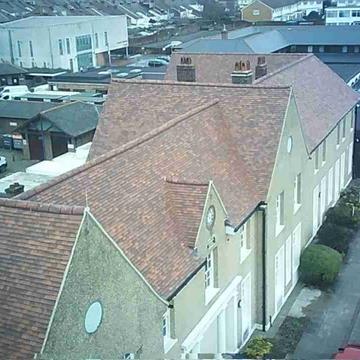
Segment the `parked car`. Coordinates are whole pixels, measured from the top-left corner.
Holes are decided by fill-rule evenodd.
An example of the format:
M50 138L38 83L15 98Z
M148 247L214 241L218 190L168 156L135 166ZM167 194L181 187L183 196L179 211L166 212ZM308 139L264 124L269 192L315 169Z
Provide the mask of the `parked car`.
M163 59L155 58L157 59L152 59L148 61L148 66L151 67L158 67L166 65L168 65L168 61L167 61Z
M334 359L337 360L350 360L348 359L355 360L360 360L360 345L353 344L349 344L344 348L339 348L339 351L334 355Z
M6 171L7 165L7 161L5 157L0 156L0 173Z

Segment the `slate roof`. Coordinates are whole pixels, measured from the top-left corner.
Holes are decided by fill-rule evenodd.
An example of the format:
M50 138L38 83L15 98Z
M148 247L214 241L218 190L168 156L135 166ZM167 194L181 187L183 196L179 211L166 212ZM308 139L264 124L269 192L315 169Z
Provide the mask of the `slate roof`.
M46 102L39 102L12 100L0 100L0 118L12 118L28 120L33 118L38 115L42 111L44 111L55 107L59 105L59 104L50 103Z
M63 103L61 105L42 112L40 116L49 121L58 129L68 135L75 137L96 129L98 121L100 109L96 105L85 103L79 101Z
M253 26L229 31L228 36L229 40L222 40L227 41L231 40L235 44L227 45L219 41L214 41L214 39L220 40L221 35L216 35L208 36L198 42L196 41L185 42L180 47L187 52L200 52L202 51L215 53L222 52L233 52L235 48L244 49L239 51L246 53L271 53L292 45L325 45L360 45L360 26L324 26L320 25L306 26L302 25L290 26Z
M343 80L315 56L311 54L269 54L265 56L268 66L268 75L255 81L253 85L266 86L292 86L304 133L308 151L312 152L316 147L336 125L340 119L359 101L359 95L346 85ZM168 79L176 79L176 64L180 63L180 58L185 55L190 56L196 68L196 76L198 82L231 83L231 72L236 61L249 59L253 70L255 66L255 60L260 55L246 54L187 54L183 52L173 54L166 77Z
M6 62L0 62L0 76L8 75L23 74L27 73L27 71L16 65L11 64Z
M168 204L169 188L163 177L178 178L181 183L188 183L190 179L195 179L197 183L206 184L213 179L231 219L237 224L258 205L266 196L275 159L283 121L291 94L290 87L241 87L230 85L218 85L173 83L149 81L120 81L112 84L100 128L97 132L93 154L98 157L79 168L19 196L23 199L69 205L84 205L85 193L91 211L136 267L162 297L169 298L185 280L189 276L201 266L203 261L192 254L188 241L174 224L174 220L169 214ZM199 199L196 195L193 200L184 200L185 205ZM257 144L256 157L253 151L253 143ZM190 227L187 234L193 234L194 228ZM170 189L170 197L177 193ZM195 216L196 223L200 217Z
M40 351L64 274L79 226L83 212L83 208L40 204L33 202L0 199L0 315L0 358L5 359L32 359L35 353Z
M300 1L298 0L259 0L262 2L267 5L273 9L275 9L287 6L294 4L295 4Z

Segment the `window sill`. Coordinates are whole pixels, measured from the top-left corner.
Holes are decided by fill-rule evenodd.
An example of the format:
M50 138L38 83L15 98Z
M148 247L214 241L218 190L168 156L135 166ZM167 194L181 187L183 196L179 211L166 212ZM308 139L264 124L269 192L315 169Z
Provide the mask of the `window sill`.
M177 344L178 339L168 338L169 337L164 337L164 353L166 354L175 344L176 342Z
M219 291L221 289L217 288L209 287L205 289L205 305L208 305L210 302L215 296Z
M277 236L281 233L285 226L284 225L278 226L280 225L276 226L275 236Z
M240 256L240 263L243 263L247 258L250 254L251 253L251 249L250 249L244 248L246 249L241 249Z
M314 172L314 174L317 174L319 171L319 169L315 169Z
M294 207L294 214L296 214L301 207L301 204L295 204Z

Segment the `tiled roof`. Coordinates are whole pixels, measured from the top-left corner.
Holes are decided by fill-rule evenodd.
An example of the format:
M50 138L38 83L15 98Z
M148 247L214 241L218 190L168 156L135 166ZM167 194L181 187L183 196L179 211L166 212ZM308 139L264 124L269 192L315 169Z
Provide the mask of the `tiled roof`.
M350 109L356 105L360 98L359 94L354 91L334 72L314 55L310 55L290 65L280 71L275 72L257 80L254 84L265 85L292 85L307 146L311 153L336 125L339 121Z
M336 125L339 120L359 101L359 95L355 92L335 73L312 54L266 54L265 58L268 65L268 75L255 81L253 86L292 86L303 129L308 150L311 152ZM195 66L197 82L231 83L231 75L236 61L250 59L251 66L254 70L258 54L194 54L174 53L166 77L170 79L176 79L176 65L180 63L180 56L191 56L192 62Z
M161 296L167 299L204 260L195 258L188 246L191 241L183 239L183 232L175 231L180 225L174 226L178 213L169 218L168 197L179 193L166 183L164 178L178 178L185 183L194 178L198 184L206 184L213 179L231 219L236 223L241 221L260 201L265 200L274 163L284 117L291 93L290 88L278 87L263 88L226 85L222 86L142 81L123 81L112 84L100 131L95 140L96 154L105 153L77 169L20 196L25 199L70 205L84 205L86 196L91 211L132 262ZM203 193L183 202L184 207L203 197ZM192 228L186 230L188 235L195 233ZM196 222L199 217L200 206L197 208Z
M193 182L188 182L186 183L176 179L166 179L165 186L166 206L168 210L168 215L173 223L176 232L181 233L184 244L190 248L194 248L197 235L209 186L209 184L205 184Z
M35 353L40 351L64 274L81 219L83 208L41 204L33 202L0 199L0 315L0 359L32 359Z
M241 60L249 60L252 68L256 65L259 54L246 54L236 53L230 54L228 53L224 54L220 53L214 54L205 53L199 54L189 54L184 51L172 54L165 78L167 80L177 80L177 74L176 67L180 62L181 57L186 56L190 56L196 69L196 81L200 83L231 83L231 73L233 72L235 63ZM299 59L303 58L307 54L267 54L266 58L269 72L273 72L284 67L286 65Z

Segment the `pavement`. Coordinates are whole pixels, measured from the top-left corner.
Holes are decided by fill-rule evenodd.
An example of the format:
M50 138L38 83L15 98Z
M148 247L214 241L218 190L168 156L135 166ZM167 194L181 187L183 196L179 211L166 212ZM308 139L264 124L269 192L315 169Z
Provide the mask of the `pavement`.
M325 292L310 306L311 312L306 315L310 317L310 323L306 328L296 348L292 358L299 359L331 359L338 349L349 343L360 343L360 283L359 279L360 269L360 232L358 232L351 243L350 250L337 280L335 284L329 291Z
M0 149L0 156L4 156L7 160L8 166L7 165L7 170L4 172L0 173L0 178L3 178L11 174L19 172L25 171L26 168L36 163L38 161L34 160L24 160L23 157L22 151L18 150L9 150L1 148Z

